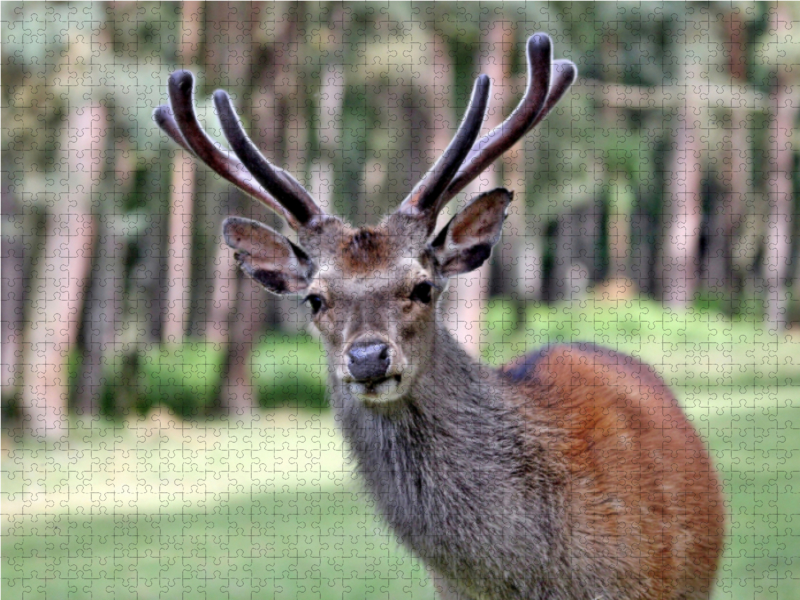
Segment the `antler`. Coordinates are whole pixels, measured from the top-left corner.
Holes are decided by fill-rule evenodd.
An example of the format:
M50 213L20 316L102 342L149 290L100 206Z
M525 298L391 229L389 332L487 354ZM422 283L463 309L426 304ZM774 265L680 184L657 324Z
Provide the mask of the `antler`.
M488 105L490 81L486 75L479 76L475 83L469 106L456 134L443 154L397 209L397 213L427 217L431 231L437 216L443 207L510 147L541 122L563 96L577 76L577 67L568 60L552 61L552 45L549 35L538 33L530 37L527 42L528 84L525 94L511 115L499 126L476 142ZM171 106L159 106L154 113L155 121L175 142L204 162L217 173L282 216L296 230L309 224L314 217L324 214L308 192L288 173L272 165L259 151L245 133L227 93L221 90L214 93L214 101L224 133L238 159L232 157L216 144L201 127L196 115L193 101L194 79L189 71L178 70L170 76L168 86ZM556 76L551 83L552 71Z
M178 70L170 76L168 86L171 108L165 105L159 106L154 113L154 118L159 127L177 143L190 152L227 180L285 218L291 227L296 230L307 225L312 218L323 213L307 191L288 173L272 165L255 147L246 135L231 105L229 96L224 91L217 91L213 96L225 135L239 159L233 158L218 146L203 130L196 116L193 100L194 79L190 71Z
M481 74L475 82L469 106L456 134L441 157L414 188L398 209L402 213L418 215L428 213L450 183L468 154L478 136L487 109L491 84L488 76Z
M464 163L439 201L442 207L477 177L498 158L540 123L561 99L577 77L577 68L570 60L562 60L552 61L552 45L548 35L540 33L529 37L527 44L528 72L528 84L525 94L516 108L504 122L478 141L471 149ZM554 71L555 79L551 82L551 70Z
M430 186L430 196L438 192L433 199L427 198L425 205L416 200L414 191L398 208L398 212L412 214L427 212L432 228L441 209L500 156L541 122L562 97L575 80L578 68L569 60L552 61L552 45L550 37L543 33L536 33L527 40L528 82L526 92L516 108L504 122L475 143L471 144L468 151L464 152L457 170L441 192L441 185ZM415 191L439 169L439 163L444 160L444 156L423 179ZM445 154L456 144L454 139ZM556 75L551 84L551 71Z

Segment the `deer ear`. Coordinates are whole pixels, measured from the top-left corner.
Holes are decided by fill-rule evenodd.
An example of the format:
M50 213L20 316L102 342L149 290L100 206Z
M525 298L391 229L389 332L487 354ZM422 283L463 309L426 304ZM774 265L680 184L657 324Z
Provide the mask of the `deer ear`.
M439 273L447 278L477 269L489 258L492 248L499 240L508 205L513 200L513 194L505 189L499 188L483 194L469 204L453 217L450 221L439 233L431 244L431 248Z
M257 221L236 217L230 217L223 222L223 235L226 243L236 251L236 260L243 271L268 290L277 294L295 293L300 292L308 286L313 273L313 263L303 249L292 243L289 239Z

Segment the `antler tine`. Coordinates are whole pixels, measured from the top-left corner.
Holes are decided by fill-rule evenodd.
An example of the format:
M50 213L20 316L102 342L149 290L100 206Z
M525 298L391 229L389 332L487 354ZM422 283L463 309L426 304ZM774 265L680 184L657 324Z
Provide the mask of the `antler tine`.
M536 127L549 113L560 100L576 80L577 76L577 67L572 61L565 59L553 60L553 69L556 77L555 81L551 84L549 93L544 107L526 133Z
M546 34L539 33L531 36L528 40L526 47L528 67L528 83L525 94L511 115L502 123L478 141L470 150L469 154L440 201L443 206L503 153L528 132L542 110L547 100L551 76L552 46L550 37Z
M565 60L552 61L552 45L549 36L541 32L530 37L527 44L528 70L528 86L522 99L510 116L499 126L478 141L469 152L465 161L445 192L436 202L439 210L515 143L538 125L562 97L577 77L577 69L571 61ZM551 71L555 73L555 80L551 83Z
M488 105L491 83L488 76L480 75L475 82L469 106L455 136L443 154L398 208L397 212L415 215L420 215L430 212L439 196L445 191L472 147L480 131ZM435 213L431 213L434 217L430 226L432 228L435 223Z
M297 220L302 225L306 225L314 217L323 213L307 191L287 172L272 165L260 152L245 133L228 94L221 89L214 93L214 101L225 136L235 153L259 183L277 199Z
M299 225L298 221L265 190L254 181L251 175L242 164L225 153L206 133L200 124L195 111L193 102L194 80L193 76L189 71L179 70L170 75L168 86L172 110L163 104L154 111L154 118L159 127L177 143L209 166L213 170L240 189L261 202L284 218L295 230Z
M153 114L154 120L159 127L163 131L174 141L193 156L197 156L193 149L191 148L181 132L179 127L176 122L169 106L165 105L160 105L155 110Z

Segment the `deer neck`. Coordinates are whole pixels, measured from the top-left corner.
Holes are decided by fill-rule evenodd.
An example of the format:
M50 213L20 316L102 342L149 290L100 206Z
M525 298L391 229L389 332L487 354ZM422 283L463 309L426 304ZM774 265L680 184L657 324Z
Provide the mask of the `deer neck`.
M429 366L423 369L412 388L410 401L435 410L457 410L459 406L464 408L470 407L475 403L482 404L487 402L492 405L500 401L502 393L499 380L493 370L469 355L441 320L437 320L434 345L429 360Z
M385 406L369 406L338 388L332 395L334 410L359 468L372 490L389 498L401 494L414 496L444 472L468 473L469 465L455 464L470 456L473 463L483 456L497 464L499 448L486 440L517 440L521 429L517 413L508 406L503 396L503 386L494 371L472 359L444 327L438 324L429 364L418 377L408 396ZM499 479L507 475L499 467L495 473ZM513 442L503 447L515 447Z
M339 388L335 388L332 399L334 407L345 428L352 419L353 425L362 426L369 422L380 423L384 426L393 425L399 427L415 425L425 427L444 417L457 417L459 412L476 408L487 408L502 404L502 391L501 382L493 370L472 358L464 349L441 322L437 320L433 346L425 364L405 398L388 404L366 404L354 398Z
M474 361L443 327L438 328L430 368L424 371L409 396L388 406L370 407L353 398L334 394L333 404L358 470L377 501L378 508L402 540L432 566L444 568L466 577L476 564L491 564L492 556L483 556L487 548L496 549L510 543L506 532L498 538L496 533L511 531L551 545L546 531L539 531L533 516L553 509L552 486L540 484L552 478L553 471L544 452L532 453L525 441L524 424L499 376L493 370ZM537 498L530 498L532 480L538 485ZM462 532L478 533L478 537L462 536ZM521 537L513 543L527 544ZM483 540L476 547L474 539Z

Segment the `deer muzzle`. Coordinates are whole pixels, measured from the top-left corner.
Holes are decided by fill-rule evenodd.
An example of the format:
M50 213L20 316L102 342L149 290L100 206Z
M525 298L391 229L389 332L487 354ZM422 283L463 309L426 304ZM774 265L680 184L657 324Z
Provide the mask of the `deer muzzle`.
M376 382L386 377L391 363L391 353L388 344L378 340L370 340L354 343L347 352L347 368L355 381L361 383Z
M343 381L351 393L365 401L376 402L390 401L396 399L401 391L402 369L400 364L394 364L397 360L396 353L391 344L379 339L374 338L366 340L354 342L346 352L346 366Z

